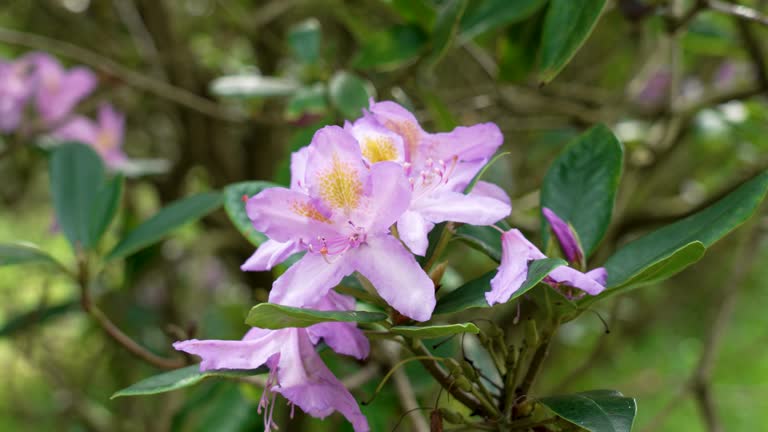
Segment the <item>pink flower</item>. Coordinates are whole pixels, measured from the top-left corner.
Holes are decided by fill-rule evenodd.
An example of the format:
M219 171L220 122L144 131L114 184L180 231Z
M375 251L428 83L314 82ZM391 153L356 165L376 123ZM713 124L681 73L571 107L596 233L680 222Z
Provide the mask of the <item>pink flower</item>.
M498 272L491 281L491 290L484 295L489 305L507 302L512 294L520 288L527 278L529 261L547 258L538 248L527 240L518 229L513 229L502 234L502 257ZM585 274L568 266L559 266L550 272L544 282L556 287L563 285L579 289L591 295L596 295L604 290L607 274L604 268L595 269Z
M393 162L380 162L368 168L363 162L360 146L352 135L337 126L328 126L317 132L306 152L296 156L291 189L273 188L265 190L248 200L246 209L255 229L282 245L272 244L265 255L273 259L262 265L270 265L298 249L308 252L275 281L270 296L270 302L297 307L304 307L317 301L346 276L356 271L369 279L383 299L402 314L419 321L429 320L435 304L434 285L409 252L390 232L390 228L406 210L410 203L411 191L401 166Z
M35 73L38 85L35 97L35 103L37 111L46 124L54 124L64 119L74 108L79 102L93 91L97 83L96 75L89 69L84 67L75 67L69 70L65 70L57 59L45 53L35 53L29 57L35 65Z
M369 111L360 119L344 127L358 140L366 163L372 166L384 162L395 162L402 166L409 179L409 185L412 192L408 210L398 218L397 227L401 239L416 255L424 255L428 245L427 235L436 223L451 221L476 225L490 225L507 216L511 210L509 198L502 189L489 183L479 182L470 194L462 193L469 183L501 145L503 138L498 127L491 122L467 127L458 127L451 132L431 134L424 131L411 113L396 103L387 101L377 103L371 102Z
M35 85L35 81L32 72L32 64L27 56L14 62L10 62L0 61L0 132L12 132L16 130L21 123L24 116L25 109L32 95Z
M369 431L367 420L362 414L355 399L326 366L313 346L322 339L334 351L361 359L367 357L369 350L368 340L352 323L322 323L306 328L290 328L275 330L253 328L239 341L213 340L188 340L174 343L175 349L202 357L201 371L221 369L254 369L266 364L270 368L270 374L258 409L265 411L265 428L268 432L277 427L272 420L272 412L274 405L274 394L280 394L292 404L297 406L313 417L324 418L336 410L344 415L352 424L356 432ZM348 310L354 307L354 299L331 292L313 306L321 310Z
M82 116L76 116L61 127L54 131L52 135L57 139L78 141L92 146L110 168L117 168L128 159L121 148L124 134L124 116L107 103L100 107L96 122Z

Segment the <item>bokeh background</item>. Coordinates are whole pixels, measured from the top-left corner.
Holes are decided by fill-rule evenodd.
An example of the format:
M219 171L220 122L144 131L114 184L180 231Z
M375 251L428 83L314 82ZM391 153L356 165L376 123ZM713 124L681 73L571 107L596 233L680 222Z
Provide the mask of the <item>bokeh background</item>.
M50 52L68 66L87 65L99 75L99 90L78 108L91 115L100 101L109 101L127 115L124 149L130 157L165 160L165 170L129 179L116 231L126 230L176 198L243 180L262 179L286 183L289 152L307 144L316 128L354 116L362 98L392 99L412 109L428 131L444 131L456 126L494 120L504 132L507 155L492 167L488 176L508 191L514 202L510 223L535 237L538 232L538 189L548 164L572 137L596 123L606 123L625 144L625 170L612 227L593 263L599 265L617 246L646 231L695 211L768 166L768 26L707 9L687 16L696 1L610 0L595 30L571 62L551 83L540 87L536 66L546 0L471 0L449 45L441 50L432 29L443 0L9 0L0 3L0 58L13 59L33 50ZM703 383L712 397L725 430L755 430L768 421L768 247L760 234L766 223L764 213L713 248L700 263L661 285L646 287L598 307L562 329L537 389L540 393L612 387L638 399L637 430L704 431L708 422L695 404ZM189 390L142 398L108 399L113 392L158 371L130 356L79 310L78 291L64 278L35 267L7 267L0 270L0 431L253 431L262 428L255 406L261 393L257 386L229 381L208 381ZM203 338L239 338L246 329L242 321L249 307L266 298L273 274L243 274L238 267L252 251L221 210L103 273L97 302L132 338L166 356L179 333ZM0 162L0 241L29 240L71 265L72 260L65 238L54 229L45 158L32 144L3 153ZM455 286L491 269L492 261L456 242L444 283ZM365 410L375 431L391 431L400 417L398 399L389 387ZM348 430L340 417L321 423L299 415L284 430ZM416 364L407 368L425 407L434 403L435 388ZM331 367L343 377L366 366L328 356ZM373 371L354 393L365 399L386 371ZM738 2L768 15L766 0L744 0ZM290 411L282 406L277 415L284 420Z

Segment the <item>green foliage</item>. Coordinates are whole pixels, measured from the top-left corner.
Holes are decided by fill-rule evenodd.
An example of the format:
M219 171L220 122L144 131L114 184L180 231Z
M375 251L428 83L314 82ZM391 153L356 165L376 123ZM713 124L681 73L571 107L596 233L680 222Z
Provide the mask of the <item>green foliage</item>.
M646 235L624 246L608 259L605 265L608 272L608 290L596 298L588 299L590 303L602 298L619 293L644 282L660 280L659 274L668 277L699 259L703 253L701 247L708 248L718 240L746 221L755 211L764 198L768 187L768 173L763 173L745 183L714 204L701 211Z
M539 403L544 405L562 418L578 426L591 432L629 432L632 427L637 410L636 401L632 398L624 397L621 393L611 390L594 390L585 392L559 396L551 396L537 399Z
M250 198L267 188L279 186L273 183L260 181L251 181L247 182L242 182L229 185L224 189L224 208L229 218L241 234L250 242L257 247L267 240L265 235L255 230L246 212L246 205L244 198Z
M50 305L37 306L30 310L12 317L5 322L0 328L0 337L7 337L12 336L29 329L33 329L39 326L78 309L81 303L77 300L70 300Z
M119 391L115 392L111 397L111 399L128 396L138 396L158 394L176 390L195 385L199 383L203 380L210 377L237 378L262 374L269 370L265 367L249 370L217 370L201 372L199 365L192 365L183 368L160 374L147 378Z
M473 323L463 323L461 324L435 325L431 326L396 326L389 329L389 332L407 337L421 339L436 338L449 336L457 334L467 333L476 334L481 330Z
M397 25L382 31L374 33L362 43L360 50L352 61L352 66L358 69L384 71L388 71L400 68L414 61L428 44L427 36L421 28L415 25Z
M439 314L453 313L472 308L480 308L489 307L485 297L485 293L490 290L490 282L497 272L494 270L461 286L438 300L434 313ZM566 264L564 260L558 259L547 258L533 261L529 264L527 279L517 291L510 297L509 302L521 296L533 288L551 272L555 268Z
M462 18L460 28L462 38L470 39L476 36L505 26L523 21L529 18L546 4L548 0L480 0L482 1L473 2L472 6Z
M429 64L433 66L440 62L449 49L458 32L460 20L467 6L468 0L447 0L439 11L437 16L434 30L432 36L432 50L428 60Z
M293 52L298 59L303 62L309 64L317 62L320 56L321 30L319 21L313 17L291 27L289 32L287 38Z
M37 263L53 265L61 268L61 264L50 255L34 244L21 242L14 243L0 243L0 267L12 265Z
M539 55L538 80L543 83L551 81L571 59L589 36L597 22L606 4L606 0L583 0L578 2L570 0L550 0L544 22L543 33Z
M345 118L355 118L361 115L362 109L368 106L368 100L370 96L366 81L351 73L344 71L338 71L331 79L329 83L329 93L330 99L333 104Z
M454 237L458 240L462 241L471 247L483 253L495 261L500 263L502 250L501 241L501 236L498 230L488 226L461 225L455 232ZM504 230L509 229L507 225Z
M304 115L322 115L328 110L327 91L326 86L321 83L317 83L310 86L306 86L299 89L288 101L285 113L286 118L290 120L296 120L300 118Z
M119 242L108 254L106 260L112 260L127 256L159 241L175 229L204 216L220 207L222 203L222 194L217 192L209 192L195 195L179 200L163 208L157 213L124 236Z
M380 312L350 311L322 311L285 306L269 303L262 303L253 307L248 314L245 323L251 326L268 329L276 329L292 327L305 327L324 322L346 322L373 323L387 320L387 315Z
M606 126L598 125L576 138L551 165L546 174L541 191L541 206L549 208L565 221L573 225L581 242L586 258L594 251L603 237L610 223L617 190L622 170L623 150L620 142ZM547 220L542 217L542 236L546 245L549 237Z

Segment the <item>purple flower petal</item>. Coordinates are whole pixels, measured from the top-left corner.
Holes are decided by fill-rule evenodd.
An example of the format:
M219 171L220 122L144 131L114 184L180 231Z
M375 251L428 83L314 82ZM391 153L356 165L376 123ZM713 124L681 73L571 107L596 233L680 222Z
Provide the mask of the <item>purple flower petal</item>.
M246 339L240 341L224 340L201 340L193 339L172 344L176 350L183 351L201 357L200 371L222 369L254 369L266 364L271 357L279 353L284 341L285 333L289 331L288 329L273 331L265 331L260 329L255 333L246 335Z
M290 189L295 190L306 191L306 184L305 175L307 163L309 155L309 147L302 147L301 149L291 154L290 172L291 171Z
M240 268L244 271L265 271L270 270L275 266L284 261L293 254L303 250L297 242L290 241L281 243L273 240L268 240L260 245L254 253Z
M600 267L592 270L586 273L586 275L602 286L605 286L607 283L607 271L604 267Z
M370 114L375 120L389 130L395 133L401 137L403 141L405 153L405 160L410 162L414 160L419 150L418 147L422 137L425 133L412 113L396 103L390 101L386 101L375 103L371 100L369 108Z
M491 290L484 295L489 305L507 302L513 293L517 291L527 279L528 265L529 261L546 257L516 229L512 229L501 235L502 247L502 257L498 272L490 282Z
M591 295L596 295L603 291L606 288L594 278L577 270L567 266L561 266L556 268L549 273L549 278L550 278L559 284L562 284L579 289L586 292ZM599 274L596 276L599 278Z
M422 198L412 206L412 210L417 211L427 220L433 223L448 221L460 222L475 225L492 225L510 214L511 208L507 202L476 194L466 195L460 192L445 191L431 194Z
M255 229L265 234L271 239L279 242L298 241L302 239L313 239L322 235L331 236L336 235L336 229L330 219L330 213L321 207L318 202L302 192L277 187L267 189L252 197L246 202L246 211Z
M348 252L351 266L369 280L383 299L400 313L418 321L425 321L430 318L436 302L434 285L430 278L419 265L412 254L396 239L388 234L383 236L369 237L366 244Z
M424 138L420 151L433 159L452 160L455 156L460 161L472 161L488 159L496 152L503 142L503 136L496 123L484 123L466 127L457 127L451 132L432 134Z
M384 127L370 116L366 116L357 120L352 124L345 125L345 130L349 131L359 143L363 157L371 164L384 161L405 162L404 145L402 137Z
M314 325L307 328L308 333L313 344L317 343L322 338L331 349L340 354L348 355L362 360L368 356L370 351L370 346L367 338L355 323L339 322L327 322ZM356 301L353 297L339 294L334 291L329 291L327 295L318 302L312 305L312 309L324 311L350 311L355 309Z
M370 172L369 194L364 202L365 206L354 223L365 228L370 235L389 231L389 229L408 208L411 201L411 190L402 168L399 164L392 162L380 162L371 167Z
M420 256L424 256L428 248L428 234L435 225L423 218L420 213L413 211L406 211L401 216L397 223L397 228L399 237L404 244L415 254Z
M297 307L310 307L315 304L345 277L353 272L348 261L348 255L352 252L348 250L347 254L330 257L326 257L318 253L308 253L293 265L274 282L269 298L270 302L283 305Z
M577 238L569 225L548 208L544 207L541 211L549 224L558 240L564 255L569 263L577 263L581 264L584 256L581 247Z

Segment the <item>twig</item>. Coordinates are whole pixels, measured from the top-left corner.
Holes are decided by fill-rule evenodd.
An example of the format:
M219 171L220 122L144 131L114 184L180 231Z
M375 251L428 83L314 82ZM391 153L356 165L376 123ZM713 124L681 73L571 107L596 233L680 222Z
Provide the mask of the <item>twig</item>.
M397 395L404 414L408 416L412 424L412 429L416 432L430 432L430 427L425 417L421 414L419 405L413 388L408 377L402 368L398 367L398 359L400 351L400 345L394 342L389 341L385 341L381 344L383 357L388 367L396 367L393 373L393 378Z
M751 57L754 71L758 82L763 90L768 94L768 66L766 66L765 55L761 43L753 32L749 22L738 19L736 24L747 51Z
M752 21L768 26L768 17L749 7L742 5L732 4L718 0L706 0L706 6L712 10L739 18L743 20Z
M132 86L214 118L234 122L241 122L246 120L245 116L239 114L210 100L183 89L132 70L104 56L69 42L58 40L35 34L17 31L0 27L0 42L46 51L64 57L70 58L102 72L116 77Z

